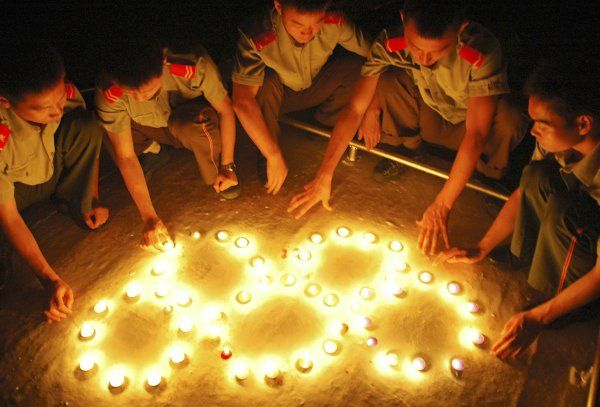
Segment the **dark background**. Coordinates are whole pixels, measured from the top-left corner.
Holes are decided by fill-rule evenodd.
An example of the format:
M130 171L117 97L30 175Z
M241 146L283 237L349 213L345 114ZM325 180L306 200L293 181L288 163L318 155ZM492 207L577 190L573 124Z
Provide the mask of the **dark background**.
M92 86L98 63L98 55L105 43L124 40L123 32L151 32L167 43L183 39L202 43L217 61L224 62L232 55L237 35L236 27L241 21L261 7L272 4L272 0L208 0L128 1L73 2L1 1L1 30L8 34L39 36L51 42L58 48L66 62L69 78L83 88ZM544 1L473 1L469 3L469 18L484 24L501 40L509 65L509 76L514 88L518 90L532 66L540 57L560 55L565 58L578 58L583 65L593 56L597 56L600 42L598 4L594 2L564 1L559 3ZM364 29L374 35L382 28L399 24L398 12L403 1L387 0L342 0L337 3Z

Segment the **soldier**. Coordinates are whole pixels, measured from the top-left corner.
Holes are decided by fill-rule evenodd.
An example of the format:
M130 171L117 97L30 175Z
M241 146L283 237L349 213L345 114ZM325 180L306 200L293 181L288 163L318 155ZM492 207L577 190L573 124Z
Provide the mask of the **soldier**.
M321 123L331 127L349 99L354 81L358 78L362 59L357 56L366 57L369 52L370 44L359 30L342 14L328 11L331 0L274 0L274 7L261 19L257 20L256 28L241 30L232 78L234 107L242 125L264 157L258 156L258 173L269 193L277 194L286 179L288 169L278 142L279 132L278 118L281 114L320 105L315 118ZM338 44L350 52L332 54Z
M61 320L71 313L74 297L72 289L51 267L42 253L34 237L21 216L20 212L34 203L53 196L68 209L78 223L95 230L108 220L109 211L98 202L98 160L101 147L102 132L92 113L85 110L85 105L80 93L73 84L65 81L65 70L62 60L54 48L42 41L16 40L2 41L0 54L6 56L0 66L0 221L2 233L36 274L50 296L44 315L49 323ZM0 285L4 284L10 263L8 242L0 242L3 253L0 266Z
M600 198L600 87L597 61L584 63L577 60L576 64L549 63L539 66L528 81L526 88L529 98L529 114L534 122L532 133L537 143L531 162L523 171L519 187L511 196L486 234L473 249L453 248L439 256L439 261L474 263L484 258L496 247L512 234L510 250L504 258L512 267L531 264L528 281L530 285L550 299L540 305L515 315L506 323L501 337L492 349L499 358L515 357L530 345L543 327L600 297ZM588 306L586 311L597 312L597 305Z
M208 54L200 47L184 53L176 53L169 49L162 49L158 43L140 35L113 49L106 61L95 97L97 114L108 135L109 141L107 145L120 170L129 191L140 212L144 225L141 247L151 251L162 251L173 239L154 209L138 158L141 153L158 154L162 144L188 149L193 152L203 180L207 185L211 185L224 199L235 199L240 193L234 160L235 134L235 116L230 99L222 83L216 66Z
M298 210L300 217L319 200L329 209L330 186L334 170L348 143L359 128L359 138L364 138L367 148L374 148L380 141L396 146L396 150L409 157L419 157L422 140L440 146L458 151L448 180L434 201L426 210L420 223L419 248L424 252L433 253L437 251L439 234L443 237L445 245L450 245L446 228L449 212L475 169L492 178L500 178L507 169L509 153L522 139L526 131L527 119L505 97L509 90L506 74L506 66L497 40L481 25L466 21L460 2L407 0L401 15L403 27L393 31L384 30L373 45L369 59L364 65L350 104L336 125L322 165L315 179L307 190L293 198L288 211ZM375 167L375 179L388 180L400 175L401 166L393 161L383 160Z

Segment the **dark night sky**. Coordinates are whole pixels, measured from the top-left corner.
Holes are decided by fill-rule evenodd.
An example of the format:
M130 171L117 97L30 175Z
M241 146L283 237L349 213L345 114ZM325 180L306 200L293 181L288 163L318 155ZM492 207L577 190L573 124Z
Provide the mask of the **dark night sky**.
M270 4L271 0L195 0L146 1L46 2L4 0L1 7L4 32L42 36L59 48L66 62L70 78L84 87L92 84L98 52L104 42L121 39L119 32L135 30L139 27L151 31L160 38L171 39L187 38L201 41L217 61L231 55L237 34L235 28L238 23L262 4ZM598 54L600 39L598 27L598 7L592 6L593 2L563 1L558 6L546 1L477 1L471 0L470 15L472 19L483 23L501 39L505 53L511 57L510 69L513 83L518 86L534 62L543 55L561 55L586 61L588 55ZM345 0L341 2L357 22L373 33L385 26L394 25L400 2L391 0Z

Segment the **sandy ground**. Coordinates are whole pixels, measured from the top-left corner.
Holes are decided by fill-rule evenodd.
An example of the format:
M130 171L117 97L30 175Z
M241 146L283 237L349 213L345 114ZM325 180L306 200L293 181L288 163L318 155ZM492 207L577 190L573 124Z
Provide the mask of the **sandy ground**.
M239 166L244 195L232 202L222 202L200 181L192 154L180 150L151 182L151 191L156 208L177 239L176 251L160 256L144 253L137 246L142 226L136 211L117 173L102 180L102 197L112 210L110 224L96 232L84 232L48 204L31 211L27 219L50 262L76 291L75 315L67 322L49 325L42 321L42 292L38 283L19 261L0 300L0 402L4 405L137 405L408 405L412 406L449 405L585 405L587 389L579 377L590 369L595 347L597 321L574 324L562 330L546 332L526 356L508 365L491 356L488 345L497 339L505 321L531 298L524 275L495 269L486 261L476 265L435 266L415 250L416 220L441 186L441 181L411 170L399 181L383 186L369 180L376 158L364 155L354 166L340 166L335 179L331 214L320 207L298 222L284 212L291 197L312 177L326 143L288 129L284 147L291 171L284 188L276 198L265 194L255 174L254 159L248 148L240 148ZM451 238L455 244L473 243L485 231L498 209L498 204L467 190L459 200L450 222ZM464 342L461 332L468 327L486 334L486 343L480 348ZM127 376L124 389L109 391L107 376L117 367ZM169 363L169 350L177 344L188 356L181 367ZM163 384L152 390L144 384L150 368L160 369ZM301 374L294 365L298 356L308 353L314 362L310 372ZM78 369L83 354L95 355L96 367L87 376ZM134 281L143 289L138 302L125 302L123 294ZM97 334L90 342L78 339L80 328L85 321L92 322ZM409 367L412 356L422 355L430 366L425 373L416 373ZM455 377L449 368L450 357L461 357L466 365L461 378ZM389 293L388 273L406 290L406 296L398 299ZM466 300L478 300L483 312L474 316L460 310ZM454 298L443 292L446 282L458 280L464 291ZM193 300L187 308L176 304L173 294L183 289ZM391 350L398 355L398 367L382 366L381 357ZM149 272L159 259L174 267L158 277ZM242 382L235 379L232 372L241 363L247 363L249 377ZM274 380L263 379L267 364L277 363L281 374ZM409 264L409 272L390 272L393 262L401 257ZM103 298L110 308L104 316L95 315L91 307ZM194 323L191 333L182 335L176 328L183 317ZM266 259L266 268L259 271L247 264L257 254ZM323 290L313 299L303 292L308 283L317 283ZM386 243L396 238L406 246L400 254L390 252ZM416 281L421 270L433 272L434 280L429 286ZM366 285L374 290L375 298L365 302L356 292ZM321 345L329 338L339 346L335 355L325 354ZM323 305L323 296L334 292L340 301L334 308ZM234 297L243 289L253 295L249 304L241 305ZM374 232L379 240L370 245L359 243L365 231ZM326 238L322 245L311 244L306 238L316 230ZM334 234L338 226L348 226L354 233L346 240ZM218 230L228 230L231 240L221 244L213 237ZM310 250L311 259L303 263L295 257L295 249ZM342 321L350 326L348 333L332 332L331 325ZM234 238L246 236L251 244L245 249L235 248ZM159 285L169 288L169 294L160 300L153 292ZM365 315L373 320L369 331L358 324ZM226 345L234 354L226 361L219 356ZM288 287L282 283L288 273L297 280ZM365 342L372 335L379 343L371 348ZM174 311L167 315L162 307L173 303ZM197 230L203 235L197 241L189 234Z

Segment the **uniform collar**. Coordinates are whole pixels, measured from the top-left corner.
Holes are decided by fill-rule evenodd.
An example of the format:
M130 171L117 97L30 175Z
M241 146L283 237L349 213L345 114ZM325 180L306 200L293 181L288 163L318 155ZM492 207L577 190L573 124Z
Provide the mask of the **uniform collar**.
M563 172L570 173L576 176L579 181L587 187L590 187L593 183L595 178L600 175L600 142L598 142L594 149L587 155L577 162L565 168Z

